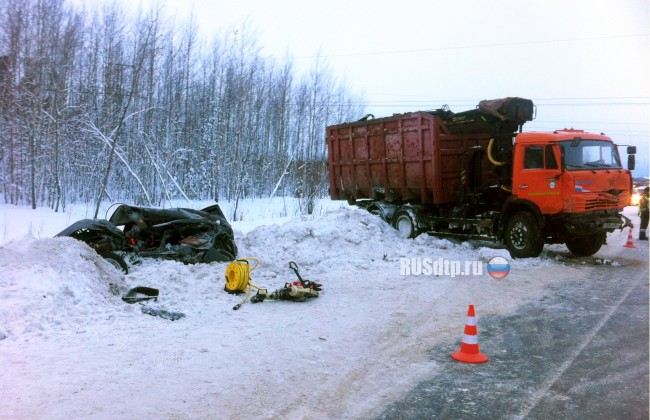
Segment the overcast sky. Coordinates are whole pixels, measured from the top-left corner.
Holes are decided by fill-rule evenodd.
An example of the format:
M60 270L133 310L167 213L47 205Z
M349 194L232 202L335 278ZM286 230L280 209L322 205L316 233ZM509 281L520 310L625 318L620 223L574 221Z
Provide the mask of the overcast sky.
M518 96L532 99L537 106L537 119L525 126L525 130L549 130L570 127L605 133L612 136L618 144L634 144L640 147L636 175L648 176L649 100L649 0L543 0L532 2L519 0L391 1L329 0L325 1L289 0L164 0L170 12L182 19L192 11L205 37L244 27L256 31L263 54L279 58L292 57L297 68L309 68L318 53L338 77L345 78L351 89L364 95L368 111L378 117L400 112L434 109L448 103L452 111L458 112L475 107L479 100Z

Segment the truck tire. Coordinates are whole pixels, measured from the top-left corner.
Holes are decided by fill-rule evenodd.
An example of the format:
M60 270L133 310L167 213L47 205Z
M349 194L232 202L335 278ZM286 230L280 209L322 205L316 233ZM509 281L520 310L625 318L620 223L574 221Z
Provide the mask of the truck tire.
M413 213L405 209L398 209L393 216L392 223L393 227L398 231L398 235L403 238L414 238L418 236L420 232L419 232L417 223L415 217Z
M606 238L605 233L595 233L597 234L573 237L566 239L566 246L572 254L579 257L590 256L599 251Z
M525 258L536 257L540 255L544 244L541 234L541 229L534 215L529 212L522 211L516 213L507 221L505 231L504 240L507 248L513 258Z
M382 219L382 220L387 221L384 213L380 207L376 203L372 203L374 204L371 204L366 208L368 212Z

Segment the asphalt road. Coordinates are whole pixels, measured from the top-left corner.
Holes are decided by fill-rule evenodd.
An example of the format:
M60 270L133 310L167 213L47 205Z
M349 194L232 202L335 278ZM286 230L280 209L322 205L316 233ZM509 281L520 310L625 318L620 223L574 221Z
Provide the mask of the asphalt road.
M479 342L481 349L490 359L486 364L475 365L456 362L448 356L459 348L457 343L431 349L430 357L442 366L442 372L409 392L402 400L388 406L379 419L649 419L649 328L648 243L637 243L637 249L624 249L619 253L622 266L603 266L585 265L578 275L569 276L556 286L540 301L530 303L510 317L479 317Z

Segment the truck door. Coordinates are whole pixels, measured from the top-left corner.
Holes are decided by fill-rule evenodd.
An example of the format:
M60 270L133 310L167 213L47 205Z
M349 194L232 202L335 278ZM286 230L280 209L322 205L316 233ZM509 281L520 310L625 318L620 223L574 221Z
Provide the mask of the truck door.
M562 198L560 177L561 173L558 149L552 145L523 145L523 149L515 154L515 164L513 172L513 194L522 199L526 199L535 203L544 215L562 212Z

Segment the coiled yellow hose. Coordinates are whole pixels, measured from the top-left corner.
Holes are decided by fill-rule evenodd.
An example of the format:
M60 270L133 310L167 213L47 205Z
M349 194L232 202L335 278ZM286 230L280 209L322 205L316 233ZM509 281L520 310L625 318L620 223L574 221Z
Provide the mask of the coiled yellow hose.
M247 257L233 261L227 266L225 274L226 291L233 293L240 293L247 290L247 294L243 301L233 307L233 311L238 309L249 299L252 289L264 290L250 282L250 274L259 264L259 260L252 257ZM254 261L256 264L252 267L250 266L250 261Z

